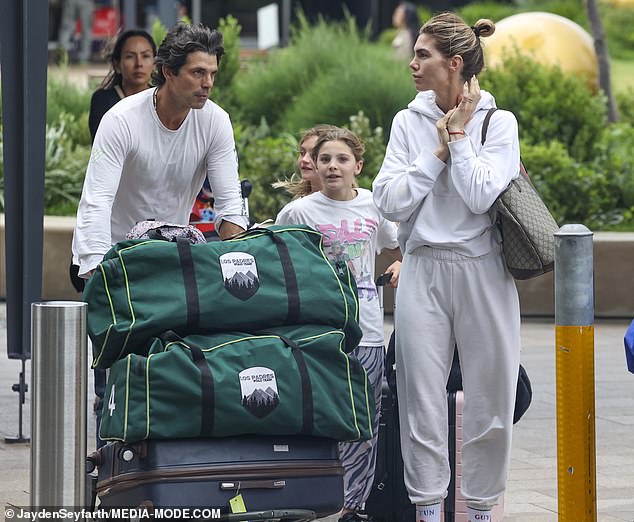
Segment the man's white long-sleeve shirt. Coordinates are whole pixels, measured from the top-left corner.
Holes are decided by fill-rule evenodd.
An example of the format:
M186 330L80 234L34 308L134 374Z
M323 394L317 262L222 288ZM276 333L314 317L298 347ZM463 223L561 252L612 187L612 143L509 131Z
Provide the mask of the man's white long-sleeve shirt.
M161 123L153 105L153 89L148 89L120 101L107 112L100 123L92 149L77 215L77 223L73 238L73 263L80 265L79 274L85 274L96 267L113 244L123 239L137 221L155 219L187 225L194 200L207 175L214 194L214 209L217 213L216 227L225 219L246 228L247 221L238 178L237 158L232 128L228 113L209 100L202 109L191 109L178 130L170 130Z

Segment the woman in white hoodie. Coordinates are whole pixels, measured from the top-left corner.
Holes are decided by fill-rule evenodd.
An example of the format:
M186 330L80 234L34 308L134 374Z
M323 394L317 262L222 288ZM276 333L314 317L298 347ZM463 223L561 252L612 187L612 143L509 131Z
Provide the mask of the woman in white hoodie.
M454 13L444 13L431 18L420 30L410 67L418 94L408 107L395 116L383 165L373 184L374 200L384 217L399 222L399 244L404 255L397 297L396 332L397 378L405 481L411 501L417 505L417 522L439 522L441 502L446 495L450 477L446 386L456 342L461 362L465 397L462 460L462 492L467 501L470 522L491 520L491 509L505 490L511 446L512 422L520 353L520 313L517 289L501 255L501 240L488 210L519 171L519 146L517 122L513 114L499 109L491 118L484 146L481 142L482 122L488 110L496 105L492 95L480 89L476 76L485 66L480 38L492 34L496 26L489 20L480 20L471 28Z

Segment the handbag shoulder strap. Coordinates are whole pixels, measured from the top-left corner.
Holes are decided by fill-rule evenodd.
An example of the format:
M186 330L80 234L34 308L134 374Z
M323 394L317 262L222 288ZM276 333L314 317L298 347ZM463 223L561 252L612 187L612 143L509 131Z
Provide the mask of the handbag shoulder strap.
M483 121L482 127L481 138L481 144L484 145L489 124L492 114L498 109L494 107L488 110Z
M489 124L491 117L496 110L499 110L495 107L488 109L482 124L481 140L481 144L484 145ZM530 184L534 186L532 181L523 163L520 158L520 175L523 175L525 179L527 179Z

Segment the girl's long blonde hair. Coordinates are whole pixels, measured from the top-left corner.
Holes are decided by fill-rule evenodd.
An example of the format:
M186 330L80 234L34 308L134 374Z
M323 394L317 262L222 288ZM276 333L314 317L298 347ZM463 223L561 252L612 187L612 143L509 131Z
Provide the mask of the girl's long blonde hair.
M312 186L309 180L304 180L301 176L296 173L293 173L290 179L286 179L281 181L277 181L272 184L273 188L280 188L285 190L293 196L293 200L310 194L313 192ZM327 124L319 124L306 130L303 134L299 142L300 147L308 138L315 137L319 138L324 133L337 128L335 126Z

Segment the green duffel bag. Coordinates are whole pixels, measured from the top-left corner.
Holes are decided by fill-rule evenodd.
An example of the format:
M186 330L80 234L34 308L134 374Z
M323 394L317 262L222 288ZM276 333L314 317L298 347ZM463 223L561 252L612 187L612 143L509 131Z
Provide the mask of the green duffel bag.
M117 243L106 255L85 288L83 299L88 303L87 318L88 332L92 342L95 368L108 368L117 360L131 353L146 355L150 338L168 330L175 330L181 335L222 331L252 331L281 325L302 324L323 324L344 330L346 334L346 350L350 351L356 347L362 336L358 323L358 304L356 283L346 264L331 264L324 253L321 234L308 226L298 225L253 229L234 239L193 245L186 241L130 240Z
M145 439L216 437L256 434L281 435L301 434L328 437L340 440L363 440L371 438L375 412L372 388L362 364L344 351L345 335L341 330L319 325L277 327L274 331L253 334L234 332L209 335L190 335L182 339L171 332L153 340L149 357L132 354L114 364L110 371L105 393L100 432L101 439L133 442Z

